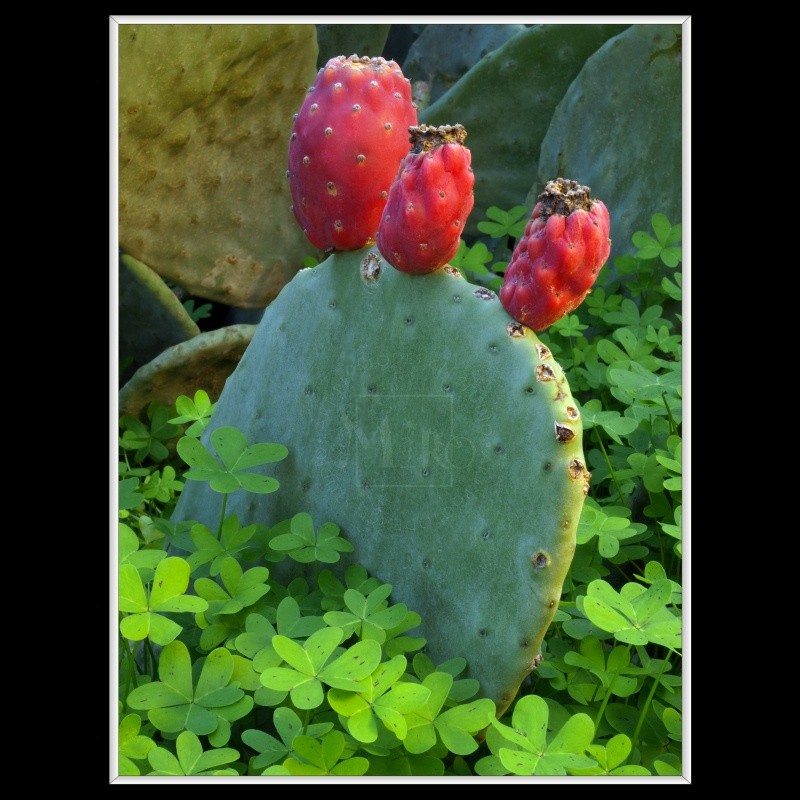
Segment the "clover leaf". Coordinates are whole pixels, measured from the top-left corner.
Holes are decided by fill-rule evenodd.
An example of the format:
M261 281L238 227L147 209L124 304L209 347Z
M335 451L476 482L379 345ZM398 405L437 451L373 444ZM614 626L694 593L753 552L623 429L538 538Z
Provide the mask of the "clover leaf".
M261 674L261 683L268 688L280 691L289 691L292 701L297 708L308 709L319 707L324 699L323 683L336 688L358 691L360 687L358 682L372 673L381 660L381 646L372 639L356 643L334 660L330 660L338 646L346 638L342 628L330 627L314 632L302 646L285 636L276 635L271 642L273 647L289 667L267 667Z
M190 731L183 731L176 739L177 757L165 748L158 747L148 752L148 759L153 770L149 775L160 776L239 775L235 769L218 769L221 765L235 761L239 756L238 750L230 748L213 749L204 752L197 736Z
M343 596L348 611L330 611L322 617L328 625L342 627L347 637L355 633L362 639L373 639L382 645L386 639L386 631L398 625L405 619L408 609L403 603L386 608L384 602L391 592L392 588L391 584L382 584L366 597L356 590L348 589Z
M251 770L257 771L269 766L282 758L289 756L292 752L292 743L303 729L303 724L298 715L291 709L287 707L276 708L273 714L273 724L279 736L280 740L261 730L251 729L245 730L242 734L242 741L259 754L251 759L250 766ZM304 733L309 737L318 738L329 732L334 727L332 722L310 724L306 727Z
M225 648L218 648L205 657L196 685L194 684L191 659L188 649L183 642L176 640L165 646L161 653L158 668L159 680L137 687L127 698L128 705L135 710L148 710L148 719L159 730L166 733L175 733L186 730L202 736L221 732L210 743L217 745L225 744L230 736L230 723L248 714L253 706L253 699L245 694L233 677L235 667L233 655Z
M648 589L638 583L626 583L618 594L608 582L599 579L591 582L587 588L587 594L582 601L582 609L590 621L598 627L613 634L617 640L636 645L642 645L652 642L672 649L681 648L681 619L673 614L665 607L672 597L672 585L669 579L656 580Z
M526 695L518 700L514 708L511 727L492 718L491 723L493 727L487 734L487 743L493 755L480 759L474 767L478 775L502 775L510 773L521 776L542 775L566 775L568 770L594 767L597 763L583 754L592 742L595 731L591 718L582 712L572 715L556 734L548 741L547 734L550 711L545 700L537 695Z
M605 745L599 744L593 744L588 746L587 750L597 763L595 767L581 769L577 768L572 770L572 775L633 775L646 776L651 774L647 768L639 765L623 765L630 754L632 749L631 739L625 734L616 734Z
M517 239L521 237L524 231L531 213L529 207L522 205L517 205L506 211L494 206L488 207L485 212L490 221L481 221L477 223L478 230L496 239L508 236Z
M177 452L190 468L183 475L184 479L209 481L211 489L219 493L228 494L242 489L259 494L274 492L279 486L278 480L269 476L248 471L250 468L283 460L288 454L286 447L279 444L261 443L248 446L246 436L235 427L225 426L211 432L210 441L223 464L197 439L186 436L178 441Z
M196 549L186 558L193 571L199 566L209 563L209 574L213 577L219 574L221 566L226 557L234 557L245 549L247 545L260 528L267 527L259 524L252 524L245 527L240 527L237 515L229 515L223 523L219 538L206 526L201 523L194 524L191 529L191 537Z
M419 754L426 752L436 745L438 736L442 743L452 752L458 755L467 755L479 747L472 735L487 727L495 712L495 704L489 699L478 700L466 705L460 705L440 713L452 687L453 676L444 672L435 672L430 674L422 681L422 685L429 690L430 694L427 701L418 709L406 716L407 732L404 742L405 749L410 753Z
M280 523L272 529L279 534L270 540L270 547L277 552L285 552L291 558L300 563L310 563L316 561L327 563L335 563L339 561L341 552L353 552L353 544L340 537L340 528L331 522L323 524L315 535L312 517L305 511L294 516L289 523L289 532L285 532L285 523Z
M129 614L120 621L120 629L123 636L134 641L148 638L156 644L166 645L173 641L182 629L180 625L164 616L163 613L198 612L206 610L208 603L202 598L183 594L188 587L190 566L184 559L177 557L165 557L157 565L149 594L145 589L138 568L131 563L123 563L119 568L119 611Z
M361 681L359 691L353 692L333 688L328 691L328 700L332 708L347 719L347 728L350 734L359 741L365 743L374 742L378 737L378 723L379 719L400 741L405 738L407 731L406 715L419 709L430 698L430 689L421 685L399 681L406 669L407 661L402 655L397 655L389 661L378 665L374 673Z
M353 589L357 590L366 596L373 590L382 584L377 578L369 577L366 569L361 564L354 564L347 567L344 576L345 581L344 585L330 570L322 570L319 575L318 580L319 587L322 591L324 596L321 602L321 607L325 610L341 610L345 607L344 595L347 589Z
M185 436L194 437L200 436L209 423L212 413L216 404L212 403L207 393L203 390L196 390L193 400L185 395L180 395L174 403L179 416L168 421L173 424L193 423L185 430Z
M282 766L290 775L309 776L327 775L350 776L364 775L369 767L369 761L361 756L340 760L345 748L345 737L340 731L334 730L322 737L321 741L306 735L298 735L292 743L293 751L305 761L300 761L294 758L287 759ZM263 774L287 774L281 771L274 771L272 767Z
M161 549L146 549L140 550L140 540L133 530L127 525L119 522L118 549L118 565L131 564L137 568L144 583L151 582L153 569L168 555Z
M134 762L138 760L145 760L150 750L156 747L156 743L149 737L140 734L141 724L141 719L138 714L128 714L120 722L118 731L118 767L121 775L130 776L137 776L141 774L139 768Z

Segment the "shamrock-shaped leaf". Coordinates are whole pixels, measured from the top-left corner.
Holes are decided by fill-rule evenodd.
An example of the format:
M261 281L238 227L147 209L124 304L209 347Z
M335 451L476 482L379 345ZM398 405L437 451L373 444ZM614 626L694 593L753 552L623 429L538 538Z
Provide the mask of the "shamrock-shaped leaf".
M649 259L660 257L665 266L674 267L682 260L682 248L676 245L682 239L682 228L680 224L672 226L664 213L656 213L651 220L652 226L656 235L656 239L643 231L638 231L632 235L632 242L639 248L636 254L636 258Z
M143 504L145 499L140 490L140 483L139 478L134 476L120 480L118 484L118 508L121 510L131 510L137 508Z
M406 716L407 730L404 746L408 752L417 754L426 752L436 745L438 735L446 747L452 752L459 755L467 755L477 749L478 745L472 735L486 727L495 713L494 703L488 699L475 701L467 705L460 705L440 713L452 687L453 676L444 672L434 672L424 678L421 685L429 690L430 694L426 702L418 709Z
M237 750L230 748L213 749L204 752L197 736L190 731L183 731L176 740L177 759L168 749L158 747L148 752L148 759L154 770L148 775L169 776L232 775L238 775L235 769L219 769L223 765L236 760L240 756Z
M220 725L230 735L229 723L246 715L253 708L253 700L231 681L234 673L234 660L232 654L224 648L215 649L205 658L196 686L193 680L191 658L185 643L177 640L165 646L161 653L158 668L159 680L140 686L129 695L127 701L130 708L148 710L148 718L157 729L166 733L175 733L185 730L201 735L213 734Z
M239 526L238 517L234 515L230 515L224 520L219 538L207 527L200 523L194 524L191 529L191 536L196 550L188 556L187 560L193 571L199 566L210 562L209 573L212 577L218 575L223 561L228 557L233 557L244 550L251 539L257 532L259 527L266 527L255 524L249 525L243 528Z
M512 727L491 718L493 728L487 736L487 742L493 754L478 761L474 768L479 775L498 775L511 773L519 776L542 775L567 775L567 770L593 768L597 763L583 754L591 743L595 732L593 723L588 715L580 713L571 716L556 734L548 741L547 733L550 711L544 699L535 695L526 695L516 702L512 718Z
M517 205L506 211L494 206L486 208L486 216L492 221L480 221L477 225L479 231L487 234L491 237L497 239L508 236L518 240L523 234L531 212L525 205Z
M361 681L361 688L356 692L350 692L339 689L331 689L328 693L328 700L332 708L347 719L347 729L354 738L365 743L374 742L378 737L378 719L400 740L405 738L407 730L405 715L417 710L429 699L430 692L427 688L418 684L398 682L404 673L407 663L406 658L399 654L389 661L378 665L374 673Z
M139 570L143 582L149 582L152 578L152 572L161 560L167 556L166 552L161 549L148 549L140 550L140 540L132 529L124 523L119 523L118 550L118 565L131 564Z
M283 460L288 454L288 450L281 444L263 443L248 446L246 436L235 427L225 426L211 432L210 441L223 464L217 460L198 439L183 437L177 444L178 455L191 467L184 474L185 479L209 481L212 490L226 494L242 489L259 494L269 493L278 489L280 483L272 477L248 471L250 468Z
M154 401L149 406L147 412L150 423L149 427L131 415L125 415L120 418L120 426L124 429L119 441L120 446L127 451L135 450L134 461L140 464L147 458L157 461L164 461L170 454L164 443L178 435L178 429L167 421L169 415L167 409Z
M294 560L301 563L308 563L316 561L327 563L335 563L339 561L341 552L353 552L353 545L341 537L339 527L330 522L322 525L315 535L311 515L301 511L289 521L289 532L285 532L285 522L275 526L272 530L276 535L270 541L270 547L277 552L285 552Z
M205 618L213 622L215 617L237 613L246 607L254 604L269 591L270 587L264 584L270 573L266 567L253 567L244 572L238 561L234 557L226 556L219 563L219 577L222 581L222 586L210 578L198 578L193 585L197 594L208 602Z
M601 403L598 399L592 399L582 406L581 413L584 429L587 430L595 426L601 427L617 444L622 444L621 436L628 436L638 427L639 421L621 416L618 411L603 411Z
M576 539L579 544L584 544L596 536L598 540L598 552L605 558L613 558L620 551L620 542L637 535L638 531L626 518L619 516L608 516L605 509L588 498L581 513Z
M141 719L137 714L128 714L121 721L119 725L118 744L118 763L120 775L131 776L141 775L140 768L133 762L145 760L148 754L157 744L148 736L140 735Z
M356 590L347 589L343 597L348 611L332 611L325 614L323 618L328 625L342 627L347 637L355 632L361 639L373 639L382 645L386 638L386 631L396 626L405 619L408 609L403 603L386 608L385 603L393 587L388 584L382 584L366 597Z
M492 260L492 255L486 246L483 242L478 242L470 249L462 239L456 254L450 261L450 266L457 268L463 273L467 271L480 275L484 275L489 274L489 270L486 268L485 264Z
M286 706L275 709L273 716L273 724L279 736L280 740L260 730L250 729L242 732L242 741L260 754L251 759L251 769L255 771L261 770L288 756L292 753L292 743L303 729L303 723L297 714L291 709ZM332 722L309 724L305 729L305 735L314 738L318 738L327 733L334 727Z
M292 775L314 776L321 775L356 776L365 774L369 766L369 761L362 757L354 757L339 761L345 749L345 737L340 731L334 730L323 736L321 741L308 735L297 735L292 743L293 751L305 761L290 758L281 765Z
M191 437L199 437L208 425L214 408L216 404L212 403L207 393L203 389L195 391L194 400L185 395L181 395L175 400L175 405L178 416L168 421L173 424L180 424L191 423L184 435Z
M309 709L318 707L324 699L323 683L333 687L354 691L359 691L359 681L371 674L381 660L381 649L379 644L373 640L358 642L329 664L332 655L344 638L344 632L341 628L331 627L314 632L302 646L285 636L275 635L272 642L273 647L289 667L269 667L262 671L261 678L262 684L268 688L280 691L289 691L293 702L298 709Z
M321 604L324 610L341 610L345 607L344 594L347 589L354 589L366 596L382 583L376 578L370 577L364 567L359 564L352 564L345 571L344 584L329 570L321 570L318 579L318 584L324 595Z
M613 634L618 641L642 645L651 642L673 649L679 648L681 643L681 620L664 607L671 601L672 589L669 579L656 580L648 589L637 583L626 583L618 594L610 584L602 580L592 581L587 588L587 593L582 602L582 609L590 621L598 627Z
M202 598L183 594L188 587L190 566L184 559L177 557L165 557L156 567L149 596L144 586L138 570L132 563L124 563L119 568L119 611L129 614L120 621L121 634L129 639L136 641L148 638L156 644L165 645L173 641L182 630L181 626L162 615L170 612L205 611L209 604Z
M174 498L176 493L180 492L184 485L182 481L176 479L176 472L171 466L167 465L161 470L155 470L144 480L141 486L141 491L145 499L150 499L163 504L168 502Z

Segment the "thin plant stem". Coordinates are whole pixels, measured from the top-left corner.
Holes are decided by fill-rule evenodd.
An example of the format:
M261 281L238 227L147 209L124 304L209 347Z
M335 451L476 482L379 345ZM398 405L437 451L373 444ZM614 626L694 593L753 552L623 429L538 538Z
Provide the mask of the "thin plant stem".
M634 748L638 747L639 735L652 700L662 675L669 664L671 653L668 653L662 664L661 668L655 677L650 691L638 719L636 727L634 731L632 739Z
M677 425L675 421L668 403L667 398L667 394L665 390L661 394L664 405L667 412L668 417L670 425L670 429L672 434L677 434Z
M617 479L609 458L601 436L600 436L597 424L593 428L596 439L600 447L603 456L610 473L612 480L617 490L620 501L623 506L628 506L626 502L619 483Z
M149 653L151 666L149 671L151 676L155 679L156 671L156 658L150 642L149 638L144 640L145 644L145 652Z
M619 675L619 673L615 673L613 678L599 709L595 717L594 723L595 731L597 731L602 720L605 709L610 699L614 686ZM628 644L627 651L630 657L631 644Z
M131 691L131 682L134 689L138 688L138 681L136 677L135 648L138 647L138 644L134 646L134 650L129 649L127 640L121 637L121 641L126 655L126 659L128 663L128 673L126 681L126 685L124 699L125 708L128 709L127 699Z
M221 538L222 527L225 519L225 515L228 497L226 492L223 496L223 500L221 514L217 534L217 539Z

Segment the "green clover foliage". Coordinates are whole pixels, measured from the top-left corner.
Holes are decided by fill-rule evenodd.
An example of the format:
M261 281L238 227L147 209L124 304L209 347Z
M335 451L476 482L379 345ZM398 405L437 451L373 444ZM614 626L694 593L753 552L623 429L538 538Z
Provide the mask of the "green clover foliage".
M313 709L321 705L324 699L323 683L331 687L354 691L358 691L360 687L359 681L371 674L381 661L381 646L374 640L361 641L353 645L331 662L332 657L345 636L342 628L328 627L313 633L302 646L288 637L277 635L272 639L272 646L288 667L267 667L261 674L261 683L268 688L279 691L289 691L293 704L300 709Z
M134 762L146 760L149 751L156 747L156 743L150 737L140 734L141 726L141 719L138 714L129 714L120 720L118 732L118 766L120 775L131 776L137 776L141 774L140 767Z
M354 757L340 760L345 750L345 736L339 731L333 730L319 740L307 735L297 735L292 744L293 750L303 761L290 757L284 762L281 769L268 768L263 775L285 774L303 776L320 776L324 775L347 776L359 776L365 774L369 766L369 761L363 757Z
M479 760L475 766L478 775L503 775L511 773L520 776L543 775L567 775L567 770L591 768L597 764L593 759L583 755L593 740L595 731L591 718L580 712L571 716L559 731L548 740L547 734L550 711L545 700L537 695L526 695L518 700L514 707L511 727L492 718L491 723L493 727L487 732L487 742L492 754Z
M194 437L199 437L207 427L216 404L212 403L207 393L202 389L196 391L193 399L185 395L181 395L175 400L175 405L178 416L169 420L170 424L182 424L191 423L184 433L185 436Z
M234 427L224 426L213 431L209 439L222 464L197 438L184 437L177 443L177 452L190 468L183 477L189 480L209 481L210 488L218 493L229 494L242 489L258 494L272 493L279 488L278 480L270 476L248 471L252 468L285 459L288 454L286 447L280 444L264 443L248 445L245 435Z
M489 699L478 700L466 705L462 705L442 711L453 684L453 676L444 672L434 672L424 678L421 685L430 691L429 697L420 708L406 716L407 733L404 742L405 748L409 753L418 754L427 752L437 744L437 738L452 752L459 755L466 755L476 750L479 746L472 735L487 727L495 713L495 704Z
M681 646L681 620L665 607L672 598L672 585L668 579L657 580L647 589L639 583L626 583L618 593L609 583L598 579L589 584L586 595L582 601L582 611L593 624L603 630L613 634L617 640L636 645L643 645L651 642L675 650Z
M349 589L345 591L344 598L347 611L330 611L322 617L328 625L343 628L347 637L355 633L362 639L372 639L382 645L386 640L387 631L395 627L405 620L408 610L404 604L396 604L387 608L385 602L392 590L392 585L383 584L371 592L366 597L357 590Z
M324 563L335 563L339 561L341 552L352 552L354 548L352 544L340 536L339 526L329 522L322 525L315 535L312 517L307 512L300 512L288 522L289 532L285 532L287 520L278 524L271 531L278 534L270 539L270 547L275 551L285 553L294 560L300 563L310 563L316 561Z
M155 644L166 645L173 641L183 628L179 624L165 617L163 613L202 612L208 608L208 603L202 598L184 594L188 586L190 570L189 564L180 557L165 557L156 566L151 589L147 592L137 567L132 563L123 563L119 568L119 610L127 615L120 621L120 631L125 638L136 641L148 638Z
M430 698L430 690L422 685L399 681L406 669L407 661L403 655L397 655L389 661L379 664L374 673L360 681L360 689L355 692L333 688L328 691L328 701L334 710L346 718L348 732L360 742L374 742L378 737L378 721L382 722L398 739L403 740L407 732L406 715L418 710Z
M190 731L184 731L176 738L176 748L177 756L165 748L157 747L148 753L148 760L153 769L149 774L153 776L174 776L239 775L235 769L219 769L223 765L236 760L239 756L238 751L232 748L216 748L204 752L198 737Z
M273 724L280 740L262 730L252 729L245 730L242 734L242 741L259 754L251 758L250 767L253 772L258 772L293 753L292 744L296 737L304 730L305 735L312 738L319 738L333 729L333 722L313 723L304 728L301 718L290 708L283 706L274 710L273 717Z
M599 744L593 744L588 746L587 750L591 757L597 762L597 766L583 769L575 768L570 771L575 775L613 775L628 776L632 775L645 776L652 774L647 768L639 765L623 765L633 749L630 738L624 734L616 734L605 745Z
M178 639L165 646L159 659L158 674L160 679L134 689L127 698L128 706L137 710L146 710L150 721L158 730L167 733L176 733L186 730L198 735L209 735L209 741L217 747L226 744L230 736L230 724L249 713L254 704L252 698L243 691L233 679L235 669L234 656L227 650L219 647L203 659L199 676L195 685L191 659L187 646Z

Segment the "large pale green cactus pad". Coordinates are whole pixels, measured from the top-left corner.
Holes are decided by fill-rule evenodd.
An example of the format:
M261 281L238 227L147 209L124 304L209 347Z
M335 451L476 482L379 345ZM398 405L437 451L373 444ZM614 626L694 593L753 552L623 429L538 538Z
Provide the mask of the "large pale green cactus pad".
M558 176L580 177L581 183L590 186L593 194L613 210L611 232L612 258L628 251L632 234L638 230L649 230L652 210L659 209L671 220L681 219L682 183L682 66L681 27L677 25L635 25L606 43L588 59L557 108L541 147L538 178L531 188L527 201L531 205L547 182Z
M581 419L561 368L531 330L512 321L493 293L468 283L449 267L421 277L400 273L385 263L375 248L335 255L316 268L301 271L268 308L240 364L227 382L206 435L224 424L239 427L251 442L281 442L289 448L289 458L270 469L282 486L273 495L231 494L226 513L236 513L242 525L257 521L272 525L301 511L310 512L316 525L336 522L356 548L351 558L394 587L392 597L420 614L427 650L434 662L463 655L486 695L504 710L537 662L542 639L556 609L575 545L575 534L589 478L583 462ZM223 497L190 480L183 491L175 519L198 519L212 526L218 522Z
M556 107L587 59L610 38L625 29L624 25L600 24L557 24L535 26L518 34L484 57L439 99L420 114L420 121L433 125L462 123L470 133L465 145L470 148L475 179L475 207L466 227L468 234L479 235L476 224L483 219L487 208L494 205L506 210L523 202L536 177L541 144ZM582 173L576 172L568 175L585 183Z
M315 75L317 48L314 25L136 25L119 26L119 232L121 249L198 296L230 305L249 308L266 306L313 251L292 217L290 195L284 175L292 118Z

